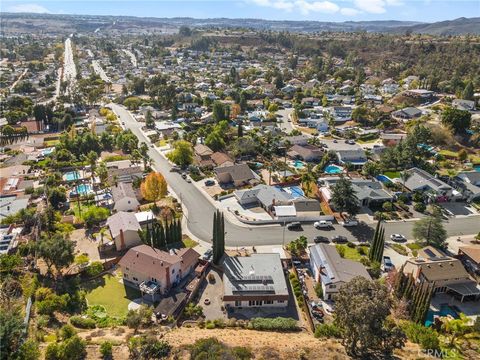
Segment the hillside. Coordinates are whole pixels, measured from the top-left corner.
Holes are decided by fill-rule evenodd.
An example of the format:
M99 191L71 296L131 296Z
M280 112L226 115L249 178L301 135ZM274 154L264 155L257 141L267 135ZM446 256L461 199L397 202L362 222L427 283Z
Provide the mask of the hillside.
M419 24L405 27L401 26L394 29L394 32L402 32L410 30L414 33L430 34L435 35L450 35L473 34L480 35L480 17L472 18L466 18L462 17L454 20L445 21L428 24Z

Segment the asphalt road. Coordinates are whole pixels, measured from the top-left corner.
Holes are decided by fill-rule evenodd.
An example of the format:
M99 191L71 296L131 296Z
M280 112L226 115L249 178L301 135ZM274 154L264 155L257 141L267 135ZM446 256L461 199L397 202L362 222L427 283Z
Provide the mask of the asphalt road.
M321 235L330 237L334 235L343 235L352 241L368 241L373 237L374 228L367 224L361 224L356 227L347 228L337 225L331 230L317 230L310 224L303 225L303 231L288 231L282 225L245 227L230 223L226 220L226 246L277 245L288 242L304 234L311 242L316 235ZM211 202L193 185L188 183L181 178L180 174L169 171L171 167L167 160L154 148L150 148L149 154L154 161L155 170L161 172L174 192L180 197L181 201L188 210L187 222L189 230L197 237L206 241L211 241L213 216L215 208ZM449 236L454 236L477 233L480 229L480 216L473 216L466 218L449 219L444 225ZM124 127L131 129L141 142L145 142L150 145L149 141L140 130L142 124L137 122L124 107L114 104L109 104L119 117ZM394 233L404 234L408 239L412 239L411 233L413 226L413 221L386 223L385 228L386 240Z

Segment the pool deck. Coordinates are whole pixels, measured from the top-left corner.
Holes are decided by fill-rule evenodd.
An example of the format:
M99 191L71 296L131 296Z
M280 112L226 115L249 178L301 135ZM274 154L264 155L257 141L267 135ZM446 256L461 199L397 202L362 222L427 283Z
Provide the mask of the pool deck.
M464 301L463 303L456 299L452 296L447 294L437 294L432 298L431 305L431 309L435 311L440 311L441 305L448 304L449 306L453 306L457 308L467 316L473 319L480 315L480 302L476 301Z

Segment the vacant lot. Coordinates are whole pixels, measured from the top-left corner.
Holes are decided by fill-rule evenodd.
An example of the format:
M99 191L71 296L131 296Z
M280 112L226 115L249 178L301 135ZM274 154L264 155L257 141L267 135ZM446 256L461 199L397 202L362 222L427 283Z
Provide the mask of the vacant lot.
M122 317L126 315L128 311L128 304L135 299L141 297L140 291L134 289L126 286L120 282L121 278L121 273L118 272L116 275L106 275L102 277L83 284L83 288L87 291L86 297L89 305L100 305L104 306L110 316L118 317Z

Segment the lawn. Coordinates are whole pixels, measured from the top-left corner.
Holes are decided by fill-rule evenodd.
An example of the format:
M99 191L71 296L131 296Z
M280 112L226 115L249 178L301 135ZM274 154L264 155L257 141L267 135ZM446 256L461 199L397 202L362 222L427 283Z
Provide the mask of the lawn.
M47 140L49 141L44 141L44 146L48 147L52 147L60 143L60 140Z
M193 248L197 246L198 244L198 243L187 236L184 236L183 240L182 238L183 246L186 248Z
M404 245L394 243L390 245L393 250L400 254L404 256L408 256L408 252Z
M88 305L103 305L107 311L108 315L115 317L124 317L128 311L128 304L135 299L141 297L140 291L126 286L122 283L119 282L121 276L107 275L103 277L90 281L82 286L86 293L86 298L88 301Z
M440 150L439 153L440 154L445 157L447 158L456 159L458 156L458 152L447 150Z
M336 245L337 251L342 248L344 248L343 253L344 251L343 258L352 260L356 261L360 261L360 260L363 256L357 251L357 247L353 248L348 247L350 246L344 245ZM365 252L363 253L368 254L368 247L363 247Z
M383 174L391 179L398 178L400 177L400 172L398 171L386 171L388 172L384 172Z

